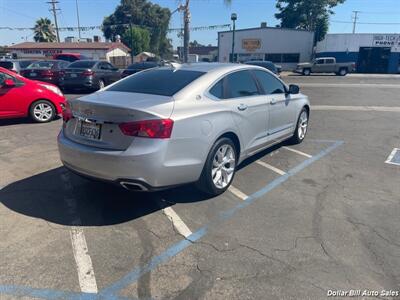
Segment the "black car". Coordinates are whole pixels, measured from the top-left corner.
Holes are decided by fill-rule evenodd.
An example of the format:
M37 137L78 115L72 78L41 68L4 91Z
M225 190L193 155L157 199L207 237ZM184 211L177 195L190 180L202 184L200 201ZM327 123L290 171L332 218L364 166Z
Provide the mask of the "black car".
M146 62L141 62L135 63L129 66L122 72L121 77L123 78L141 71L144 70L161 66L161 64L160 62L152 61L144 61Z
M106 61L88 60L79 60L72 63L64 70L64 77L61 82L61 86L64 90L81 89L97 90L102 88L120 79L121 75L118 68L114 66Z
M276 65L273 62L269 61L248 61L244 63L246 64L253 65L262 67L269 70L270 71L277 75L279 75L280 71Z
M67 67L70 63L65 61L59 60L44 60L40 61L36 61L32 63L25 69L21 71L21 75L29 79L42 81L51 83L56 85L60 85L60 83L64 75L63 69Z
M22 70L28 67L34 60L3 60L1 61L0 62L0 67L10 70L16 73L20 74Z

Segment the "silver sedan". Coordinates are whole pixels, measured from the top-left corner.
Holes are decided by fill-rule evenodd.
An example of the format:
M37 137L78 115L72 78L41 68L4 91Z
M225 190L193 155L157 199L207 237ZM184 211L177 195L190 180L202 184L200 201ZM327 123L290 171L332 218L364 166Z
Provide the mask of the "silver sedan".
M68 169L83 176L116 183L130 190L149 191L195 182L202 191L214 195L224 192L232 182L237 166L245 159L264 149L287 139L294 143L302 143L307 131L310 108L308 98L300 93L297 85L288 86L268 70L256 66L232 64L206 63L169 66L147 70L128 77L98 92L70 101L63 114L63 127L58 138L58 143L61 160Z

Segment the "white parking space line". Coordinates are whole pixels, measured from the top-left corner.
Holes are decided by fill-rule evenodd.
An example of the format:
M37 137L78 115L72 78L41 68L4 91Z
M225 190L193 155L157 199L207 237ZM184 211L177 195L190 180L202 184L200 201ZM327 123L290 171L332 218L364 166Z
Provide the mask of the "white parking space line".
M228 191L229 191L237 197L242 200L246 200L248 197L247 195L235 187L231 185L228 189Z
M304 156L308 158L310 158L313 156L311 155L310 155L301 151L288 147L284 146L282 148L298 154Z
M400 107L396 106L389 107L387 106L341 106L321 105L312 105L312 110L329 111L369 111L390 112L400 112Z
M400 154L400 148L394 148L390 154L385 162L385 163L390 164L396 165L400 165L400 163L392 161L397 152L399 152Z
M75 261L77 266L78 276L80 287L82 292L91 293L97 293L98 291L97 285L90 255L88 253L88 248L83 230L83 229L78 227L74 227L70 230L70 234Z
M287 173L269 164L259 160L257 160L256 163L275 172L281 175L285 175Z
M185 238L189 237L192 233L192 232L179 216L171 207L167 207L163 209L164 214L170 219L173 225L179 233L185 237Z
M77 206L76 201L73 196L73 187L70 181L68 174L62 174L61 178L64 184L64 200L67 206L66 214L72 218L71 223L73 225L70 230L70 238L71 240L73 253L77 269L79 284L82 292L89 293L98 293L98 290L92 262L88 249L83 229L80 225L82 224L81 220L77 213Z

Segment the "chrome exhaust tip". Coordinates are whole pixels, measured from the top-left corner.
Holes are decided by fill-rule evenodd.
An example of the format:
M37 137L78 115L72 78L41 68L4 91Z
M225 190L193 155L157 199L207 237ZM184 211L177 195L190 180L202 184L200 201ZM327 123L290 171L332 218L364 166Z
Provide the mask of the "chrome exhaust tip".
M132 191L148 191L148 189L143 185L139 183L129 182L126 181L122 181L121 180L120 185L127 190Z

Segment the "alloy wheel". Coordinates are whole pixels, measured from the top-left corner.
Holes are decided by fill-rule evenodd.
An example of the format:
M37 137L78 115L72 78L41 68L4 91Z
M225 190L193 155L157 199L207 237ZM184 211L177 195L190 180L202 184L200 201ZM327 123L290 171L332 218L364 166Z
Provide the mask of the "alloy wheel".
M232 146L226 144L222 144L219 148L215 154L211 171L212 179L215 186L219 189L223 189L229 185L233 177L235 169L236 163L235 151Z
M298 136L300 140L303 140L305 137L307 131L308 125L308 115L306 111L304 109L301 114L299 118L298 131Z
M42 122L45 122L50 120L53 116L53 109L51 106L51 105L44 103L40 103L36 105L33 110L33 113L36 119Z

